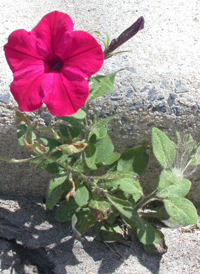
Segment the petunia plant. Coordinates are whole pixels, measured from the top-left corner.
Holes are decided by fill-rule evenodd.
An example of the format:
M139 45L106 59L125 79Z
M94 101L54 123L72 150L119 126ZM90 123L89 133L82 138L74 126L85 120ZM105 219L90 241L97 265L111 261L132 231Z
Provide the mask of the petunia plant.
M193 204L186 198L192 183L186 178L187 172L191 172L200 162L200 147L189 134L183 138L177 133L178 141L176 145L163 132L156 128L152 128L152 148L155 156L163 168L157 187L152 193L145 195L139 181L139 177L148 165L150 145L143 145L131 148L122 154L115 152L112 141L108 134L106 126L116 115L98 121L96 116L92 119L87 114L91 100L115 90L113 86L116 74L121 70L106 75L96 74L102 66L105 59L109 58L119 53L114 51L144 27L144 18L140 17L137 21L117 38L112 40L107 35L107 41L100 40L104 45L104 51L98 41L90 34L84 31L73 31L73 20L65 13L54 11L44 16L32 31L16 30L8 37L8 42L4 47L6 59L13 73L14 79L10 87L20 111L16 111L17 136L19 144L26 147L30 154L30 158L17 160L0 157L0 159L14 163L30 162L35 169L44 169L52 175L47 192L46 203L48 209L56 208L55 218L61 222L71 222L72 227L75 237L81 237L90 229L96 239L106 242L119 242L129 244L134 233L148 252L158 251L163 254L167 249L161 227L177 227L181 225L197 224L197 213ZM35 121L31 122L25 112L39 109L44 103L51 114L57 117L55 128L41 127Z

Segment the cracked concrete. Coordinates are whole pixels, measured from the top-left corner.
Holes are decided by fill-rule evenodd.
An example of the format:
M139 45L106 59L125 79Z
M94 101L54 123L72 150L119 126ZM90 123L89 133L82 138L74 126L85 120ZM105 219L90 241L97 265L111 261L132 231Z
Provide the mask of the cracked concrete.
M17 107L12 96L9 91L9 86L12 80L12 74L5 60L3 48L9 34L16 29L23 28L30 31L44 15L50 11L57 10L68 13L75 23L75 29L82 29L86 31L99 30L105 39L107 31L112 39L118 36L124 29L128 27L140 16L145 16L145 28L120 49L125 50L133 50L132 54L124 54L108 59L101 72L109 73L124 67L124 71L117 75L114 94L109 94L103 98L92 102L90 106L90 114L98 113L102 118L117 113L117 119L109 124L110 133L118 150L123 151L128 148L145 142L150 143L150 132L153 125L161 128L173 138L176 129L183 133L191 133L196 140L200 142L199 130L200 126L200 100L199 96L200 86L199 54L200 20L200 2L196 0L187 1L175 0L158 1L106 0L102 2L98 0L60 0L54 1L40 0L0 0L0 7L0 154L12 158L26 158L29 154L17 144L14 114ZM199 228L187 233L176 229L172 230L164 229L168 251L164 256L146 254L140 244L136 240L131 247L116 244L107 246L103 243L95 242L89 235L79 240L74 240L69 224L60 224L55 221L53 213L46 210L42 197L46 194L49 176L45 171L30 171L29 165L12 165L1 162L0 187L1 196L0 205L0 266L2 274L41 273L53 273L57 274L74 273L99 273L142 274L157 273L161 274L176 273L187 274L200 273L200 233ZM199 204L200 187L199 180L200 175L198 172L193 179L192 191L189 196L195 203ZM37 117L42 125L51 124L52 118L44 107L39 111L29 115ZM148 171L148 176L151 180L146 183L147 187L153 182L157 182L159 174L159 166L152 161ZM20 196L22 192L26 197Z

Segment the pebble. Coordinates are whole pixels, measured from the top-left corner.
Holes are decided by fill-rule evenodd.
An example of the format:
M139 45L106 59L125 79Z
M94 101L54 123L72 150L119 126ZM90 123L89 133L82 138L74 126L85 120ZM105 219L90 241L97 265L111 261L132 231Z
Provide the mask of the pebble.
M166 112L166 108L165 103L160 103L151 109L153 110L151 111L155 112L156 111L165 113Z
M178 116L182 116L182 112L179 108L174 106L175 107L172 107L175 115Z
M100 118L104 116L104 113L103 108L102 108L99 114L99 116Z
M174 103L174 102L177 97L177 95L175 94L170 93L169 97L168 98L167 102L170 108Z
M132 90L128 90L127 93L126 97L128 98L131 97L134 93L134 91Z
M129 71L137 74L137 72L135 68L133 67L125 67L125 69Z
M48 126L50 124L52 119L52 115L48 112L42 112L40 115L41 117L44 121L46 126Z
M112 96L110 97L112 101L116 101L121 100L125 97L122 96Z
M121 123L123 124L127 123L128 119L127 119L123 117L121 117Z
M127 127L127 131L133 131L133 126L129 127Z
M175 90L176 93L182 93L189 92L189 89L184 85L180 85L176 87Z
M143 92L147 90L148 89L146 85L145 87L140 90L140 92Z
M197 102L194 106L193 104L193 106L198 112L200 112L200 109Z
M160 88L165 89L166 87L165 82L162 82L160 86Z
M155 87L154 87L150 90L149 90L147 98L148 100L152 101L156 100L157 97Z
M160 96L159 94L157 99L159 100L163 100L165 98L164 95L160 94Z
M4 103L9 104L10 102L10 94L8 91L7 93L0 95L0 101Z
M116 111L118 107L118 105L115 105L114 107L114 111Z
M191 123L196 123L199 119L197 116L192 118L191 119Z

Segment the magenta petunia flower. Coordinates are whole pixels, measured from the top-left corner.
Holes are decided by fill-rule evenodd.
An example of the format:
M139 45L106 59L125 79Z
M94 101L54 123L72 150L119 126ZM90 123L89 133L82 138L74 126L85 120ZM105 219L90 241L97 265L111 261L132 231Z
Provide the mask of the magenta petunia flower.
M14 79L11 85L11 91L19 106L19 110L28 111L33 111L40 108L44 102L53 115L59 116L70 115L76 112L80 107L84 105L89 93L89 87L86 78L97 72L103 64L104 56L101 46L92 35L84 31L73 31L73 20L66 14L61 12L55 11L44 16L39 23L35 26L31 32L22 29L14 31L8 38L8 42L4 47L4 49L7 61L14 75Z

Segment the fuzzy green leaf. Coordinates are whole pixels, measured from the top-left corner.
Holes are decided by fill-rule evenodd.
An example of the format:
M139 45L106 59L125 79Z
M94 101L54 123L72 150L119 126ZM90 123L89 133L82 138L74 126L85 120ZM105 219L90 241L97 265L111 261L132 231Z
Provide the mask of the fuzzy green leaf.
M61 124L60 123L59 128L61 135L61 137L68 140L73 138L78 137L83 127L81 123L78 120L71 118L71 119L68 117L65 119L68 124Z
M81 208L80 210L73 215L72 220L72 229L74 233L75 237L77 237L77 238L84 234L95 222L96 220L95 216L92 214L89 208Z
M155 232L153 227L146 221L142 219L140 219L137 225L137 237L139 238L140 242L142 242L144 244L152 244L154 242L155 238Z
M93 197L91 198L94 198L90 201L89 206L90 209L93 214L96 215L97 212L101 214L103 215L101 216L107 216L109 212L110 206L110 204L106 201L101 199L97 194L93 193Z
M163 170L161 174L159 182L158 187L159 192L157 193L157 197L164 198L178 196L183 197L187 195L191 187L191 182L181 176L177 176L176 174L169 170Z
M62 144L58 141L54 139L47 137L39 137L39 138L47 148L46 152L48 152L52 150L54 148L61 145ZM62 155L61 151L60 153L59 151L58 154Z
M66 175L55 174L50 180L50 181L47 193L46 201L46 205L48 209L52 209L59 200L62 195L67 189L67 185L71 186L70 185L70 183L66 182L67 175L65 174ZM65 181L65 184L64 183Z
M166 245L164 237L164 234L160 231L154 228L155 235L155 239L153 243L151 244L144 245L144 247L145 251L146 251L151 254L153 253L157 253L157 252L161 254L165 254L163 253L167 252L168 247Z
M75 201L73 197L71 197L70 196L69 201L65 201L60 204L56 211L55 219L60 222L67 222L71 221L73 215L78 207L78 206Z
M81 108L74 114L69 116L70 117L71 117L78 120L83 120L86 116L87 114L85 109Z
M188 225L192 224L196 224L198 220L198 217L197 212L194 206L188 199L181 197L171 197L163 200L167 213L175 220L183 224Z
M139 182L135 180L132 178L121 178L123 179L113 180L112 182L115 187L117 187L123 191L124 193L131 194L134 200L137 201L138 201L142 194L142 189Z
M114 152L103 162L103 165L110 165L117 161L119 158L120 157L120 153Z
M147 154L148 147L145 145L140 145L142 146L134 147L128 150L123 154L122 155L118 162L117 166L117 170L120 171L133 171L137 173L137 174L141 174L141 173L146 167L148 163L148 152Z
M85 185L77 180L76 180L75 184L76 192L75 190L75 195L73 196L75 201L79 207L81 207L87 204L89 199L89 192Z
M95 164L101 163L107 160L113 152L114 151L114 147L110 138L109 135L106 135L106 137L97 141L94 145L96 148L96 153Z
M115 196L110 196L112 195L106 194L107 198L112 205L123 215L129 219L134 220L132 221L137 221L138 219L139 218L137 213L133 208L131 204L128 200L119 198Z
M101 176L100 175L100 179L109 181L112 180L117 180L123 178L132 178L134 179L136 175L136 173L129 171L131 172L117 171L111 171L113 172L109 172Z
M155 156L164 169L165 168L170 168L171 166L174 162L176 152L175 148L175 144L160 130L159 129L154 127L152 130L152 141L153 151Z
M23 139L24 139L27 133L28 127L22 122L18 128L17 129L17 136L18 142L20 146L25 146ZM32 135L31 139L36 139L36 134L35 136L34 132L32 132L28 133Z
M194 166L200 165L200 144L197 149L195 154L194 155L190 164L191 165L196 165Z
M110 243L115 242L123 242L125 241L123 236L123 232L122 228L118 225L116 224L112 224L114 225L106 225L101 227L100 232L100 237L102 241Z
M90 167L94 166L96 157L96 148L94 144L90 143L85 149L84 154L84 158L86 163L89 168L92 168Z
M99 75L92 78L91 79L92 83L93 82L90 86L90 93L88 97L87 102L88 103L92 100L99 97L104 95L108 93L110 91L114 92L114 88L113 86L116 74L122 70L119 70L116 72L105 75Z
M94 133L96 135L96 139L98 140L104 138L105 138L107 131L107 129L103 127L107 124L107 123L116 117L116 115L114 115L109 117L108 117L97 122L93 125L89 135L89 139Z

